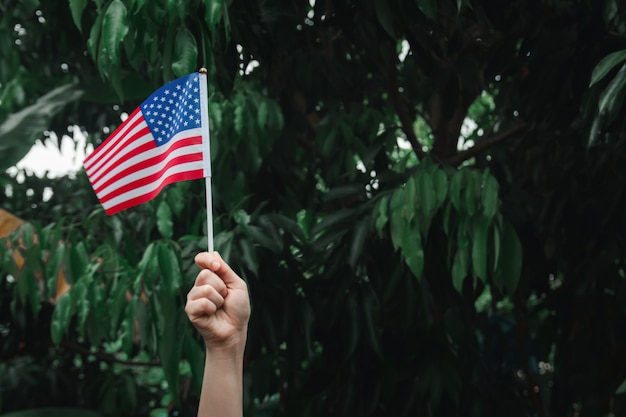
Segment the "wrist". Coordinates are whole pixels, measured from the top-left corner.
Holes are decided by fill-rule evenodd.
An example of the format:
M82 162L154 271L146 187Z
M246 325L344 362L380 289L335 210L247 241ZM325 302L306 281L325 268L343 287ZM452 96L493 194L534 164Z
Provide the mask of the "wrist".
M241 362L243 359L247 337L247 332L243 331L230 336L227 340L219 341L209 340L205 339L205 349L207 358L220 359L232 359Z

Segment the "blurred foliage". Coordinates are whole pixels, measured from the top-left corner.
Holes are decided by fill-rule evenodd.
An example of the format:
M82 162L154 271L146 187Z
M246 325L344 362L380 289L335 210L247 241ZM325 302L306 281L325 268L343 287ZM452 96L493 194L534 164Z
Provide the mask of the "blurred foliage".
M245 363L245 415L480 416L592 416L625 414L626 346L626 217L626 149L624 121L626 10L619 0L468 1L436 0L295 1L207 0L200 1L74 0L63 2L0 0L0 97L1 167L12 166L47 130L60 137L75 125L95 147L154 88L202 66L208 68L216 247L249 284L253 305ZM83 172L55 179L3 174L0 206L29 221L3 241L0 343L2 355L0 413L37 406L93 407L105 415L153 415L165 409L172 415L195 415L203 355L200 341L183 314L185 295L197 273L192 257L207 246L203 182L174 183L152 202L108 218L98 204ZM72 288L58 298L59 270ZM15 249L26 259L21 269L15 262ZM74 92L58 102L66 88Z

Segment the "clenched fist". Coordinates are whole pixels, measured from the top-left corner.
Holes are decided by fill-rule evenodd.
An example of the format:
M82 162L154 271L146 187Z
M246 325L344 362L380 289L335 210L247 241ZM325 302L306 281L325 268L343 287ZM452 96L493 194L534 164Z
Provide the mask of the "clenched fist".
M239 277L221 257L217 252L206 252L198 254L195 258L195 262L200 269L193 288L188 293L185 311L189 319L202 336L208 350L221 350L231 348L239 348L245 345L248 321L250 316L250 304L247 286L244 280Z

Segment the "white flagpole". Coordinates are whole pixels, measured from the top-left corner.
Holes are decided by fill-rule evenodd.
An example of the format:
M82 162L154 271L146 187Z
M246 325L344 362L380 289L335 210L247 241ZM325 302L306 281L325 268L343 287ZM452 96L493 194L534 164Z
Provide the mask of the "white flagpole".
M206 205L208 252L214 252L213 230L212 195L212 181L211 164L210 141L210 135L208 109L208 96L207 70L202 67L199 71L201 117L202 121L203 152L204 168L204 172L206 187Z
M212 179L210 176L205 178L206 186L206 194L207 216L207 228L208 248L209 253L214 251L213 232L213 227L212 204L212 190L211 192L212 186Z

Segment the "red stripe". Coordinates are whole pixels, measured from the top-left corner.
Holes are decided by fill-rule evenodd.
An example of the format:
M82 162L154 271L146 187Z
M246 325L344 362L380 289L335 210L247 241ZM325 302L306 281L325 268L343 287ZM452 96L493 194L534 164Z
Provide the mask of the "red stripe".
M98 194L108 186L133 173L145 168L156 165L168 158L172 151L185 147L202 143L202 137L192 137L178 140L165 152L148 159L143 160L129 167L118 173L99 186L95 191ZM149 149L154 149L156 146L151 141ZM135 156L142 152L133 152L133 156ZM118 163L121 164L123 160ZM143 148L144 146L139 147Z
M202 169L198 170L188 171L171 175L163 179L163 181L155 190L140 196L124 201L117 205L105 210L107 215L111 215L121 211L146 202L152 199L166 186L172 183L186 180L190 180L202 178L204 173Z
M99 197L101 203L103 203L122 194L145 185L152 183L156 183L167 169L182 163L202 161L202 152L193 154L183 155L167 161L167 163L160 171L145 177L140 178L132 182L115 189L105 196Z
M98 169L99 173L95 173L90 176L90 179L93 185L100 180L99 179L114 167L120 165L129 159L157 147L153 139L143 144L123 155L118 159L113 161L111 166L105 169L103 169L109 162L108 160L119 156L117 154L111 155L106 160ZM150 133L147 126L130 139L133 141ZM118 150L118 154L123 148Z
M139 106L131 114L104 142L90 155L85 159L84 164L89 163L92 159L97 158L93 163L94 165L98 163L98 159L115 153L110 150L115 147L118 142L128 139L127 135L121 135L117 136L127 125L126 121L130 122L140 110ZM135 128L137 124L142 122L144 119L143 117L139 117L132 125L130 125L127 131L131 131ZM105 152L105 146L111 141L111 146Z

